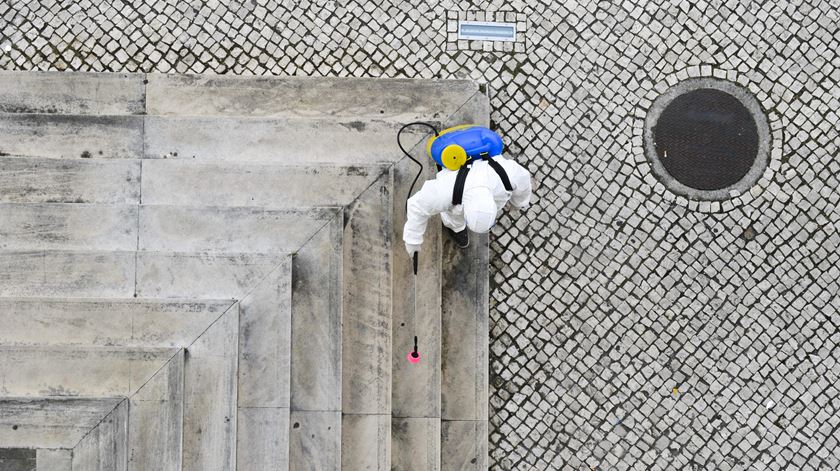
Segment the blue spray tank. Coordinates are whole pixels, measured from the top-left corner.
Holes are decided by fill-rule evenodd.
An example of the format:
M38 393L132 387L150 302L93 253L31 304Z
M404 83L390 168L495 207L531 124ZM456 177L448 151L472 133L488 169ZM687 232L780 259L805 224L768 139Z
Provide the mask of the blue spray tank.
M487 128L482 126L468 124L456 126L443 130L437 135L430 138L427 143L427 154L440 166L455 171L469 161L497 156L503 152L503 140L498 134Z

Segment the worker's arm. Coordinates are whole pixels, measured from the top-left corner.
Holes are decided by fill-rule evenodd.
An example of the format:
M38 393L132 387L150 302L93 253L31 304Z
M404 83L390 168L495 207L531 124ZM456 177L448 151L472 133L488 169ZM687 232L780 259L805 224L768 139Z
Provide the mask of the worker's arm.
M507 159L505 163L505 169L513 188L510 201L517 209L526 209L529 205L532 192L531 176L525 168L513 160Z
M431 180L424 183L423 187L408 200L406 221L403 231L403 239L410 254L413 247L417 251L422 243L427 224L429 218L451 208L452 188L447 189L445 183L438 180Z

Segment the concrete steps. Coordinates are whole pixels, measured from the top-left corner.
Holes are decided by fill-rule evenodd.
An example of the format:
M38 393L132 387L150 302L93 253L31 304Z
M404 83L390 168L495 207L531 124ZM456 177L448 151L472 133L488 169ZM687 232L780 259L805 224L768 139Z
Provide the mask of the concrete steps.
M291 258L259 282L239 303L238 324L238 344L236 420L237 424L235 443L237 469L270 469L275 467L286 468L288 461L288 441L291 387L291 369L293 328L292 317L293 292L292 281L293 275Z
M342 375L344 362L342 354L342 299L344 216L339 215L301 247L294 258L292 269L293 276L291 314L292 322L289 417L288 438L289 442L288 469L341 469L342 399Z
M146 94L147 114L166 116L179 115L206 116L245 116L285 118L352 118L367 121L373 119L386 119L408 122L419 119L442 119L463 103L465 98L477 92L477 85L472 81L458 80L352 79L321 77L259 77L150 74Z
M33 447L49 449L68 449L74 447L94 427L125 398L120 397L114 398L88 398L82 397L24 398L5 397L0 400L0 442L6 448L18 448Z
M142 184L143 201L148 204L165 205L176 205L183 201L200 201L209 206L251 206L274 209L289 208L332 207L343 207L354 199L388 169L388 165L378 164L341 167L330 164L317 164L305 165L285 163L277 164L268 163L210 162L197 162L190 160L161 159L143 161L144 178Z
M140 196L140 160L72 159L51 159L40 157L27 157L5 156L0 160L0 203L63 203L138 204Z
M4 129L0 137L0 152L11 155L62 158L70 159L89 158L94 155L100 158L108 158L135 159L143 157L143 134L144 116L117 116L48 114L28 113L0 114L0 128Z
M210 326L187 350L184 368L184 401L182 470L235 469L236 436L238 400L237 367L239 356L239 337L240 333L239 310L236 305Z
M95 74L72 72L22 72L0 71L0 113L30 113L96 115L136 115L145 113L145 96L144 75L127 73L113 74Z
M126 396L136 388L148 381L160 366L171 358L176 350L169 348L81 347L55 346L0 346L0 383L2 387L2 396L22 397L77 396L98 397Z
M0 330L0 344L7 346L81 346L183 348L190 344L210 323L216 319L232 305L232 300L93 299L41 298L0 298L0 311L3 315L5 329Z
M128 298L134 295L135 257L134 252L76 251L33 250L20 251L0 251L0 297L68 297L75 298L88 297Z
M128 423L128 450L127 469L136 471L152 469L164 471L180 471L183 453L184 395L185 367L185 350L181 349L128 399L129 408Z
M123 400L111 411L101 419L99 423L86 434L72 450L72 460L71 469L83 471L123 471L127 470L128 454L128 421L129 409L127 400Z
M101 251L201 252L289 252L297 248L334 216L338 209L322 208L272 210L258 207L228 207L135 205L0 203L0 219L5 222L0 228L0 250L84 250L92 245Z
M416 169L398 150L394 137L401 124L418 119L448 124L487 121L487 101L473 82L383 80L0 72L0 134L0 221L0 289L0 320L15 327L0 333L0 395L43 401L74 395L117 402L77 443L39 454L78 470L390 469L399 470L486 469L486 289L486 240L480 240L467 255L456 251L432 229L424 246L416 301L412 289L411 265L400 244L405 198ZM415 333L420 336L423 362L410 366L405 359ZM412 129L402 141L421 157L423 129ZM9 365L35 367L30 381ZM20 440L20 447L42 448L36 441Z
M319 229L329 222L338 213L336 208L319 208L274 210L252 207L242 208L191 206L152 206L142 205L139 214L139 250L145 252L226 253L290 253L297 249Z
M287 254L257 253L164 252L151 251L130 252L47 250L29 250L25 251L0 251L0 297L106 298L130 298L135 296L153 299L205 299L234 298L263 278L286 258Z
M199 162L182 159L131 160L95 159L60 159L37 157L4 156L0 161L0 203L56 203L139 204L141 192L144 204L177 206L184 201L199 201L208 206L256 207L268 209L285 209L346 206L388 169L388 164L362 164L343 167L331 164L241 163L235 161ZM141 165L144 178L140 181Z
M92 246L101 251L127 251L136 249L138 208L136 205L117 205L8 203L0 205L0 219L4 222L0 229L0 250L83 250Z
M199 161L229 161L243 163L278 163L289 164L330 163L345 166L372 164L398 161L402 156L394 138L402 123L380 120L375 121L341 120L318 118L306 119L290 118L232 117L205 117L183 116L174 117L146 116L143 147L146 159L189 159ZM90 131L104 134L105 130L95 128ZM416 131L406 132L406 141ZM415 139L421 139L421 134L414 134Z

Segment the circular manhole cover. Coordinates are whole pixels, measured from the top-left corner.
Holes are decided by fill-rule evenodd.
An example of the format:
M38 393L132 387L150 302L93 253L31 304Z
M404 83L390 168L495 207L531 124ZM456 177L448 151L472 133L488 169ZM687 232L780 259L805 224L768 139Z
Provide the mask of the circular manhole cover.
M730 82L708 78L689 80L676 85L659 97L649 111L645 125L645 152L657 177L672 191L693 199L716 200L729 198L732 190L745 191L758 180L769 160L769 130L765 116L756 99L744 89Z

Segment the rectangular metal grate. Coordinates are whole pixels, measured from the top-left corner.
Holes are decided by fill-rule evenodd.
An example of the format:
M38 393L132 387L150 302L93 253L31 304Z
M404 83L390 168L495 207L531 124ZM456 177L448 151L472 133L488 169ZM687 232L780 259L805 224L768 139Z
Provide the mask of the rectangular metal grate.
M493 41L516 42L516 23L510 23L486 22L468 21L459 21L458 36L458 40L474 40Z

